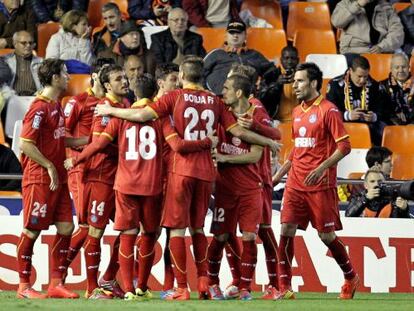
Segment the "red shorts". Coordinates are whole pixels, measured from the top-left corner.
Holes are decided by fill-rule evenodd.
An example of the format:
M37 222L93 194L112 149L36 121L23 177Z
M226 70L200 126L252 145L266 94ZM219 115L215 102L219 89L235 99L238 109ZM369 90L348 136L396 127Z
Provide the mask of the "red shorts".
M216 193L215 206L213 215L213 219L211 227L211 233L218 235L226 233L231 233L235 232L238 224L241 232L253 232L257 233L262 216L263 203L262 194L262 190L258 188L257 192L253 192L245 195L238 195L225 193L221 193L217 188Z
M121 231L137 228L140 228L140 224L142 224L144 231L148 233L156 232L159 229L161 216L161 208L162 196L160 195L151 196L131 195L122 193L118 191L115 191L116 203L116 207L114 229Z
M261 224L271 225L272 219L272 207L273 189L271 185L267 185L265 184L263 188L263 204L262 217Z
M205 219L212 190L212 183L194 178L185 176L178 175L173 173L169 173L166 195L162 219L161 223L163 227L178 229L181 229L189 227L194 228L203 228Z
M85 193L84 208L87 212L88 217L87 222L89 225L99 229L104 229L113 215L115 211L115 197L113 187L112 185L107 184L99 182L86 182L84 189Z
M48 229L51 224L58 222L73 222L72 209L69 192L67 184L61 184L56 191L51 191L49 188L49 184L31 184L23 187L22 192L24 223L24 228L35 230L43 230Z
M309 220L316 231L325 233L343 229L340 219L338 207L338 200L336 188L328 189L320 191L314 191L310 192L300 191L290 188L286 188L284 194L281 205L281 223L297 224L299 229L306 230Z
M83 172L79 171L77 171L68 174L68 184L69 190L72 195L72 199L76 212L79 224L87 224L87 216L88 212L85 208L86 205L84 204L85 188L84 184L82 181L83 176Z

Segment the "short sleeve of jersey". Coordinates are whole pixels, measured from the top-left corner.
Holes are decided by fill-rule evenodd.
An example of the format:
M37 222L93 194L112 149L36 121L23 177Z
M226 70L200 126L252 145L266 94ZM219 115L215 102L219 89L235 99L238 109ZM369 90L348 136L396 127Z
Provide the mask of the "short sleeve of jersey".
M162 118L173 114L174 97L173 97L169 94L165 94L167 95L164 95L156 102L149 104L149 107L153 110L154 110L157 115L158 118Z
M78 121L80 113L81 107L75 97L72 97L66 104L64 109L65 121L65 125L66 129L70 134Z
M38 138L40 129L41 129L43 123L44 123L47 116L47 112L42 101L38 101L33 103L27 112L24 118L22 131L20 137L24 140L30 140L36 142Z
M105 116L103 117L98 117L94 118L92 126L91 135L92 133L92 141L96 138L100 136L102 132L104 132L107 125L110 123L111 117L107 117Z
M221 102L222 107L221 114L220 123L224 128L227 131L237 125L237 122L235 117L233 113Z
M339 108L332 106L328 107L327 110L325 117L326 119L326 123L331 134L335 141L336 142L337 142L349 137L349 136L346 131L342 120L342 113L337 109Z
M112 118L108 124L107 125L104 131L101 135L104 135L112 141L118 136L118 133L120 125L122 121L123 120L121 120L117 118Z

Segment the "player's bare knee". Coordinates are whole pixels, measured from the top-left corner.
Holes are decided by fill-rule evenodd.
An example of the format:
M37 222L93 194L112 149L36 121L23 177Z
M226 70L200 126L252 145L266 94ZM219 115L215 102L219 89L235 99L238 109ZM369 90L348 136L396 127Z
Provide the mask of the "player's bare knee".
M257 233L251 232L243 232L242 236L242 240L245 241L252 241L256 240L257 235L255 234Z
M217 241L222 242L226 242L228 240L229 234L227 233L223 233L225 234L215 235L214 237Z
M139 231L139 229L138 228L134 228L134 229L125 230L121 232L121 234L130 235L138 235Z
M336 236L335 232L330 232L326 233L322 232L319 232L318 234L321 240L325 245L329 245L336 237Z
M23 233L31 239L34 240L32 239L37 239L38 235L39 237L40 231L36 230L33 230L25 228L23 229Z
M103 236L104 232L104 229L100 229L92 226L89 226L88 234L93 237L99 239Z
M84 228L89 228L89 225L87 224L79 224L79 227Z
M261 224L260 223L259 228L263 228L263 229L267 228L271 228L271 225L269 224Z
M57 233L63 235L67 236L72 234L74 230L74 224L70 222L58 222L55 224L57 229Z
M281 235L289 237L294 237L296 233L297 225L293 224L283 223L281 227Z
M200 234L204 234L203 228L189 228L189 231L191 235Z
M185 228L183 229L171 229L170 234L170 236L171 238L176 237L184 237L186 229Z

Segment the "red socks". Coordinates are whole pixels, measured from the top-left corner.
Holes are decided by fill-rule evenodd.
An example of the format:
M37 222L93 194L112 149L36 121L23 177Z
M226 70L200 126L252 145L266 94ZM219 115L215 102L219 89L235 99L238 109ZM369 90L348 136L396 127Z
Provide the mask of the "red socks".
M134 261L134 278L138 279L139 271L139 252L141 244L141 235L138 235L135 242L136 253Z
M237 235L233 233L229 235L226 246L225 247L227 260L231 271L233 280L232 285L239 286L241 271L241 248Z
M139 270L138 279L139 281L138 286L141 290L146 291L147 289L147 284L153 263L154 258L155 254L154 247L157 238L155 233L145 233L141 235L140 244L140 248L138 252L139 256Z
M184 237L171 237L170 240L170 244L169 246L174 274L177 281L178 288L187 288L187 282L186 259L186 248L185 241Z
M61 281L63 276L66 274L66 268L65 264L71 239L71 235L66 236L56 233L54 242L51 253L52 258L51 265L51 279L57 279Z
M110 260L107 268L103 276L103 280L108 281L115 280L117 272L118 272L119 268L119 255L120 239L120 235L117 235L119 236L115 239Z
M266 262L269 280L269 285L270 285L278 290L277 267L277 243L275 238L274 233L271 227L261 227L258 232L258 236L262 241L266 257Z
M223 250L226 243L227 242L223 242L219 241L215 238L213 238L210 243L208 250L208 269L209 285L219 285L220 282L219 277L219 273L221 265L221 262L223 254Z
M169 229L167 229L166 243L164 251L164 278L163 291L166 291L174 288L174 274L172 266L171 258L170 254L169 245L170 236Z
M89 228L84 226L79 226L77 230L72 234L72 237L68 252L67 259L67 266L69 266L73 260L74 260L85 241L88 234L88 232Z
M101 259L101 245L100 238L96 238L88 235L86 240L84 249L85 253L85 257L87 277L87 290L90 294L94 289L99 287L97 281L100 261Z
M36 240L29 238L26 234L22 233L19 240L17 247L17 258L19 273L20 283L30 283L31 270L32 266L32 257L34 244Z
M341 241L337 236L328 246L329 250L331 251L332 255L342 270L344 274L345 279L352 280L355 276L355 270L354 270L345 247Z
M241 260L241 275L239 289L251 290L251 284L256 265L257 259L257 249L256 240L250 241L243 241L243 250Z
M120 234L119 260L120 270L122 278L123 288L124 292L130 292L135 293L133 283L134 254L134 246L137 235L135 234Z
M197 269L197 277L207 276L208 263L207 262L207 254L208 244L207 239L203 233L195 233L192 237L193 248L194 258Z
M279 289L282 291L287 289L291 289L292 269L291 267L292 263L294 248L294 237L290 237L281 235L279 247L278 252L278 258L279 260L278 265L279 285Z

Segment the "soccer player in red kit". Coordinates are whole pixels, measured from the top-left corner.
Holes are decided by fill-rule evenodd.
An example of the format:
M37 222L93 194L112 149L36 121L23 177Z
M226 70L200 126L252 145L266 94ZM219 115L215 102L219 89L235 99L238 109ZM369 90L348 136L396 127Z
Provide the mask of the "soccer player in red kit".
M31 288L30 281L34 243L42 230L48 229L50 224L55 224L57 231L51 254L51 279L47 293L49 298L79 298L79 295L66 289L62 284L62 279L66 271L64 265L74 226L73 222L71 205L67 183L67 175L62 164L65 158L65 144L70 145L65 137L64 114L58 99L62 92L66 89L69 77L63 61L56 59L46 59L39 67L38 72L40 81L44 87L41 94L37 96L24 117L21 138L21 144L23 168L23 180L22 187L24 228L17 246L17 259L20 279L16 297L33 299L46 298L46 295L40 293Z
M215 177L215 171L209 150L182 155L174 152L173 159L173 169L169 175L162 223L164 227L171 228L170 250L174 266L174 272L178 286L173 295L166 298L172 300L189 300L189 292L187 286L185 241L184 237L187 226L189 227L193 242L194 252L194 257L197 269L199 298L204 299L209 297L206 256L207 250L207 240L203 231L204 222L212 189L212 182ZM179 136L187 140L195 140L202 139L212 133L220 123L233 134L245 140L264 145L268 145L276 151L278 144L270 139L263 137L238 126L231 112L227 110L219 98L204 90L201 85L203 74L203 63L201 58L188 55L180 66L179 78L183 85L183 89L173 91L165 95L157 102L139 110L129 110L115 109L106 105L98 105L96 110L99 115L109 115L133 121L141 122L160 117L172 116L175 128Z
M359 278L352 266L344 245L336 235L334 231L342 229L338 208L338 201L336 189L336 164L349 153L351 148L348 135L344 127L341 114L335 105L324 99L320 92L322 81L322 71L313 63L304 63L297 66L294 78L293 86L296 96L302 103L293 110L293 117L292 136L294 140L294 147L288 159L273 177L273 181L276 185L285 174L289 172L281 208L281 220L282 226L278 252L279 262L278 266L280 299L291 299L295 297L291 287L291 280L292 276L291 265L294 249L294 238L297 228L305 230L309 222L317 231L322 241L329 249L344 274L345 280L339 298L344 299L352 299L359 282Z

